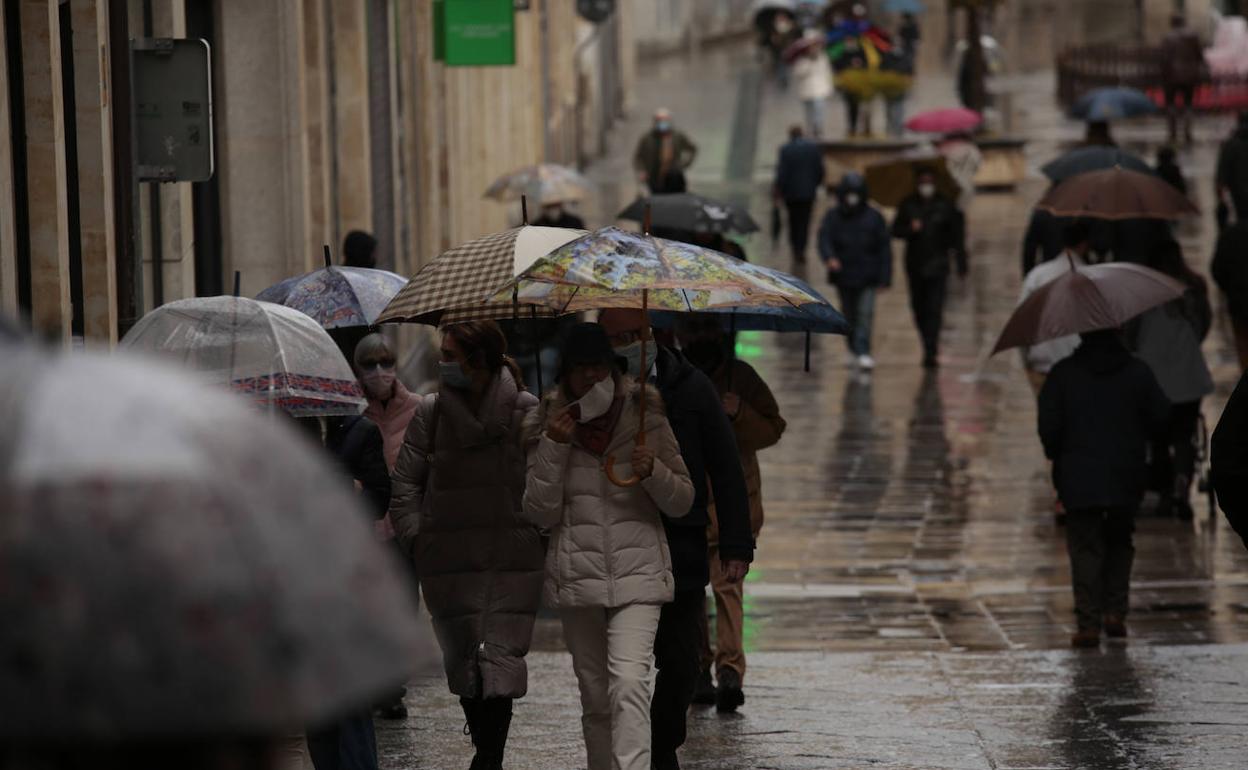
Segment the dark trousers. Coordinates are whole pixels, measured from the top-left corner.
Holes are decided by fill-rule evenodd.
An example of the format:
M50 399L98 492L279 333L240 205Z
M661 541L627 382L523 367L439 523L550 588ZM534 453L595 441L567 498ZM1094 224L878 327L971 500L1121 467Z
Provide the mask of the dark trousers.
M346 717L327 727L308 732L308 748L315 770L378 770L378 766L375 735L371 712L364 712Z
M845 104L847 131L850 136L858 135L858 127L860 111L860 102L858 98L847 93L841 93Z
M1172 405L1166 439L1153 444L1154 486L1164 497L1177 502L1186 502L1189 496L1190 484L1195 470L1196 458L1196 448L1195 443L1200 414L1200 401Z
M468 724L468 728L475 751L475 755L469 770L501 770L513 709L513 700L509 698L461 698L460 702Z
M1099 631L1104 614L1126 618L1129 602L1129 585L1134 553L1132 538L1134 529L1134 511L1127 509L1082 509L1069 511L1066 520L1067 547L1070 560L1077 623L1080 630Z
M804 261L809 239L809 234L814 202L813 200L806 200L786 199L785 203L788 214L788 229L789 241L794 261Z
M925 359L935 359L938 353L947 287L947 275L924 276L908 274L908 283L910 304L916 328L921 338Z
M701 640L704 629L704 589L676 591L675 600L662 607L655 643L655 659L658 672L651 707L652 751L652 767L661 770L674 770L680 768L676 753L686 738L686 715L692 701L697 678L700 672Z

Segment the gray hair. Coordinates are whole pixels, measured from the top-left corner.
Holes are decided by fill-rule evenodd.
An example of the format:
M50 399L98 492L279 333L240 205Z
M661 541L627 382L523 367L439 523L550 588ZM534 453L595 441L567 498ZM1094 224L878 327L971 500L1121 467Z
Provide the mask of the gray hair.
M397 359L395 351L390 342L381 333L370 333L358 342L353 357L354 367L358 370L364 360L382 358L393 360Z

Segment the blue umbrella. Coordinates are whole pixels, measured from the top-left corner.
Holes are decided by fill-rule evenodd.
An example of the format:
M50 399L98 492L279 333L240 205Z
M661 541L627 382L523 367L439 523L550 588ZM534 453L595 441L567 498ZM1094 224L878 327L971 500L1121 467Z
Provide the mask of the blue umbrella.
M883 6L884 12L919 14L925 12L925 7L921 0L886 0Z
M407 279L390 271L366 268L342 267L330 265L327 258L326 267L300 276L286 279L266 289L256 296L258 300L276 303L299 311L313 318L325 329L372 326L389 303L407 283Z
M1075 103L1070 112L1071 116L1086 121L1110 121L1157 113L1158 109L1155 103L1143 92L1130 87L1108 87L1095 89L1085 94Z
M1076 175L1089 172L1117 167L1149 174L1154 171L1143 159L1114 147L1098 146L1088 146L1075 149L1044 165L1040 170L1055 184Z

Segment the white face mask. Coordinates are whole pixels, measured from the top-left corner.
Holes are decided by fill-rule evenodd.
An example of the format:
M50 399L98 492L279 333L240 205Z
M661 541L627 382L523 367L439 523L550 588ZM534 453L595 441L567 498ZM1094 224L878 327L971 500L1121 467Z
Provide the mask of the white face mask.
M392 394L394 383L396 378L395 369L391 367L376 366L364 369L360 377L361 385L367 396L374 399L383 400L388 399Z
M931 183L922 183L917 186L917 189L920 196L924 198L929 198L933 197L936 191L935 185Z
M847 193L844 197L845 205L850 208L855 207L860 203L860 196L856 193Z
M605 414L610 410L615 394L615 383L613 377L609 376L594 385L590 390L575 403L579 408L579 416L576 420L581 423L587 423Z

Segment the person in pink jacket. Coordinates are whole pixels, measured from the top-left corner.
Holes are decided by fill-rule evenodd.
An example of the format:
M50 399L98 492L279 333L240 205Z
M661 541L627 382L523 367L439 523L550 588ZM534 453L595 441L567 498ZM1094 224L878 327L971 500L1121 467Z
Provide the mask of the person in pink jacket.
M357 345L354 355L354 369L367 399L367 406L363 414L376 424L382 433L385 459L388 470L392 472L404 439L404 435L421 400L420 396L409 392L396 376L396 355L389 341L380 333L373 333L362 339Z

